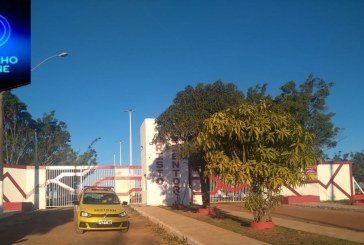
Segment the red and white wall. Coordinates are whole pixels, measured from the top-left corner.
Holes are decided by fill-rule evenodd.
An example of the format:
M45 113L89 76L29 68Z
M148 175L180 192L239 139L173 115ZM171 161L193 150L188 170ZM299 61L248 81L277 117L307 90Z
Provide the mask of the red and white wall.
M355 193L353 184L352 165L351 161L339 161L337 162L324 162L318 165L317 166L316 173L313 172L311 175L313 178L304 185L300 187L292 189L294 188L288 186L282 187L282 193L284 196L301 197L303 198L313 196L319 197L319 201L334 200L351 199Z
M121 201L137 203L141 202L141 166L42 166L38 168L31 166L5 165L4 170L4 195L3 210L8 211L34 209L44 209L48 207L55 207L72 205L72 201L76 198L80 191L84 186L113 186Z
M4 210L19 210L29 208L45 209L47 205L46 189L49 184L56 185L62 189L77 194L77 190L73 189L71 184L61 181L71 175L82 177L83 185L103 186L109 181L113 181L117 193L122 201L143 203L149 205L168 205L181 204L186 205L190 203L201 204L201 193L198 175L191 176L192 183L189 183L188 161L179 161L175 153L161 144L156 144L152 142L156 132L154 119L145 119L140 128L141 142L141 166L64 166L42 167L11 165L4 165L3 187ZM282 188L282 194L297 201L319 201L364 198L364 195L355 195L355 188L352 173L352 163L348 161L339 162L325 162L308 170L313 179L297 189L286 186ZM245 194L245 186L244 182L239 187L231 188L212 176L209 178L215 183L212 187L211 194L217 196L218 192L232 192L232 198L242 198ZM65 171L58 174L54 174L52 178L47 179L47 171L54 169L61 168ZM221 193L221 198L227 198Z
M33 166L9 165L5 164L3 172L4 172L3 179L4 190L3 197L4 205L3 209L8 210L29 209L36 208L45 209L45 202L41 202L40 200L45 200L45 167L36 168Z

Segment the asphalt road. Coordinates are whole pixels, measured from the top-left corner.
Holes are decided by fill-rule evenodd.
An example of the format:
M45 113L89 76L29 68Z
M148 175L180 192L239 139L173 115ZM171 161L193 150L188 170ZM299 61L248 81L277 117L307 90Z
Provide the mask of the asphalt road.
M140 245L151 244L149 245L174 244L166 240L158 229L144 217L134 211L129 209L130 228L128 232L110 231L97 231L87 232L83 234L76 234L73 222L73 207L69 208L59 208L53 209L32 211L32 212L19 213L0 219L0 245L16 244L33 245L40 245L44 244L49 245L65 244L70 245L74 244L81 245L96 245L121 244Z

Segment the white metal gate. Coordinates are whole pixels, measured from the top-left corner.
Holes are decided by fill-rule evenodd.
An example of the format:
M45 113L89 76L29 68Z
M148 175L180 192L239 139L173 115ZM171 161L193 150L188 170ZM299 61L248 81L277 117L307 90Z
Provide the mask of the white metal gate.
M123 198L127 197L128 202L133 203L141 203L141 166L57 166L46 166L46 208L55 207L68 206L72 205L72 202L78 198L78 195L84 186L112 186L120 197Z
M232 202L241 202L249 191L249 187L244 183L238 185L234 187L229 186L225 184L217 178L212 176L209 177L210 181L210 201L211 203Z

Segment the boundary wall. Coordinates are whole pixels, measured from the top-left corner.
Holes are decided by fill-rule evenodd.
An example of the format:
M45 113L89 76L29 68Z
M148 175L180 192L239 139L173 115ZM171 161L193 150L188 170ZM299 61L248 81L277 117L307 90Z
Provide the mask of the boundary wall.
M45 209L45 202L41 202L40 200L45 200L45 181L46 177L45 172L45 167L26 166L18 165L13 165L5 164L4 167L3 183L4 187L4 191L3 195L4 205L3 209L5 210L30 209Z
M44 209L48 207L53 207L70 206L74 200L76 200L78 195L84 186L113 186L121 201L126 201L129 203L141 203L141 166L43 166L37 167L33 166L13 165L6 164L4 167L4 189L3 198L4 196L3 210L8 211L12 211L38 209Z
M287 197L291 197L296 202L319 201L336 200L348 199L352 199L355 194L354 178L352 174L352 163L349 161L338 161L336 162L323 162L315 167L314 169L310 169L311 180L304 185L297 188L293 188L289 186L284 186L282 189L282 195Z
M176 203L186 204L190 203L197 204L202 204L201 188L198 174L192 171L189 173L187 162L180 161L178 171L174 168L175 166L173 153L160 144L156 144L152 142L156 132L155 125L155 119L145 119L140 129L141 141L141 158L144 181L142 186L143 192L143 203L150 205L171 205ZM352 175L352 163L349 161L342 161L338 162L325 162L316 166L306 169L307 173L311 176L311 180L301 187L293 188L289 186L284 186L281 191L288 203L299 202L316 202L330 200L354 199L355 194L354 179ZM241 201L249 190L249 187L242 183L234 187L227 186L215 177L210 176L211 189L210 190L210 202ZM179 192L183 198L178 199L174 192L174 184L178 184Z
M175 152L164 145L152 142L156 132L155 125L155 119L147 118L143 122L140 128L141 154L141 166L40 166L4 165L3 185L4 189L4 210L34 209L43 209L48 207L72 205L73 198L78 195L83 186L113 186L121 201L126 201L130 203L140 203L148 205L177 205L202 204L202 199L199 178L197 173L189 170L187 160L178 161ZM358 200L364 199L364 195L356 195L352 170L352 163L348 160L338 162L325 162L306 170L312 178L304 186L293 188L289 186L284 186L281 191L282 195L286 197L287 203L300 202L312 202L347 199ZM249 189L244 182L234 187L227 186L215 177L210 176L211 189L210 194L210 202L242 201Z

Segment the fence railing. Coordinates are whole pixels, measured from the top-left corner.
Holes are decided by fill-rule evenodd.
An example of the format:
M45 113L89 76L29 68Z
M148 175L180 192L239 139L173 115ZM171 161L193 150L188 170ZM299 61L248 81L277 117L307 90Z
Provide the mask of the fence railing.
M238 202L243 201L244 196L245 197L249 190L248 186L244 183L242 184L238 184L235 186L229 186L227 185L217 178L213 176L209 176L210 182L210 202L212 203L229 202Z
M77 199L80 192L85 186L112 186L116 191L120 189L122 193L130 193L128 200L132 203L141 203L141 178L137 177L141 175L141 168L134 166L131 168L127 166L120 167L110 166L52 166L50 167L46 167L46 207L56 207L72 205L72 202Z

